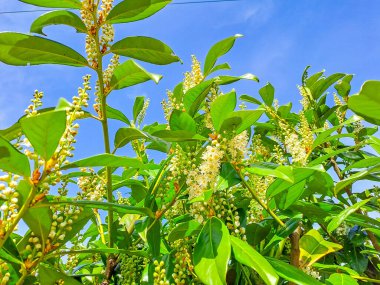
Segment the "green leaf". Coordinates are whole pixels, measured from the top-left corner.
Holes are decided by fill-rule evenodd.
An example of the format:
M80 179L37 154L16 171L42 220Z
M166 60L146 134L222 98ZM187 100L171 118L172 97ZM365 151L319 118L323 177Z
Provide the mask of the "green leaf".
M262 98L266 105L271 106L273 102L274 98L274 93L275 91L273 86L268 82L264 87L259 90L259 93L261 97Z
M22 153L18 151L15 147L2 137L0 135L0 169L4 171L8 171L25 177L30 177L30 167L28 157Z
M359 202L345 209L338 215L333 217L333 218L330 222L327 227L327 231L330 233L340 226L346 219L349 215L355 212L362 207L372 199L368 199Z
M152 225L151 223L149 227L146 235L150 250L152 254L153 258L158 258L160 255L161 236L160 233L161 226L160 222L157 222L154 218L150 218L151 222L155 224Z
M224 64L220 64L215 66L210 70L209 74L213 74L211 73L221 70L231 70L231 66L227 63L222 63Z
M192 132L180 130L173 131L169 130L160 130L162 131L157 131L153 133L152 132L152 136L157 137L164 140L168 142L176 142L195 141L205 141L208 139L198 134L193 135L195 134Z
M150 73L143 68L132 60L129 60L117 66L114 71L110 84L110 90L117 90L121 89L142 83L151 80L157 83L161 80L162 76L156 74Z
M24 65L57 64L66 65L79 67L88 66L88 62L84 57L74 50L57 42L46 39L40 37L11 32L0 32L0 61L10 65L15 65L20 66Z
M242 37L242 35L238 34L237 35L225 39L215 44L209 51L206 57L204 67L204 73L205 77L209 75L212 69L215 65L218 58L222 56L228 52L233 46L235 42L236 39Z
M138 139L146 139L149 137L148 136L139 130L135 128L121 128L116 132L115 136L114 143L115 148L120 148L124 146L130 142L131 141Z
M334 273L326 280L326 284L329 285L359 285L357 281L353 278L346 274Z
M253 104L260 105L263 103L261 102L255 98L248 95L242 95L241 97L240 95L240 100L248 102Z
M135 101L133 107L133 120L136 122L138 118L138 117L142 110L144 105L145 97L141 96L137 96L135 99Z
M250 173L255 174L262 176L269 176L279 178L286 181L290 183L294 183L294 178L292 172L292 168L289 166L280 166L276 168L270 168L265 166L267 165L263 164L254 164L247 168L244 169Z
M310 276L305 273L301 270L289 264L279 260L278 260L274 258L265 257L276 271L279 276L285 279L298 285L322 285L322 283Z
M38 209L28 208L22 217L24 221L35 235L39 237L42 245L44 245L48 237L51 227L53 221L52 216L52 211L48 208L44 208ZM17 190L20 195L19 202L18 202L20 209L27 199L31 191L33 186L28 182L26 180L22 180L17 186Z
M7 261L11 263L15 263L18 264L23 265L23 262L10 254L4 248L0 248L0 259L3 261Z
M120 111L107 105L106 108L107 118L111 119L118 120L127 124L128 125L130 125L130 122L128 118Z
M314 99L318 99L321 95L322 96L325 91L333 84L346 75L342 73L335 73L337 74L333 74L326 78L324 77L322 77L318 80L311 86L310 85L310 90Z
M124 0L115 6L110 12L107 18L107 22L114 23L112 24L121 23L126 23L141 20L149 17L156 13L162 9L172 1L170 0L138 0L140 1L132 0Z
M177 240L189 237L195 235L199 233L201 229L201 224L195 220L191 220L181 223L177 224L177 226L170 232L168 236L168 240L169 242L173 242Z
M240 76L218 76L216 82L220 85L227 85L236 82L240 80L250 80L254 81L259 82L259 81L258 77L250 73L245 74Z
M370 167L362 171L356 173L350 176L345 179L338 182L335 187L335 193L337 194L346 187L352 184L357 181L367 179L368 175L372 174L370 173L378 172L380 169L380 165L376 165L372 167Z
M52 11L44 14L37 18L32 24L30 30L31 33L36 33L46 35L43 31L44 27L52 25L67 25L72 27L76 29L78 33L86 33L87 29L83 22L82 22L81 18L72 12L64 10L59 11Z
M226 279L228 264L231 253L231 244L228 229L218 218L212 217L206 222L199 235L194 250L193 259L195 272L200 280L207 285L215 285L226 284Z
M231 130L235 130L237 135L238 134L251 127L261 116L264 112L264 109L259 108L255 110L244 110L231 112L224 120L220 129L220 131L227 130L225 131Z
M258 274L267 285L274 285L278 283L279 277L276 272L268 261L259 253L252 247L247 243L233 236L230 236L232 248L233 249L234 255L237 261L251 268L258 273Z
M348 102L348 107L355 113L362 117L367 121L376 125L380 125L380 111L379 113L380 107L380 81L371 80L365 82L362 86L358 94L353 96L350 96Z
M173 110L173 111L170 118L170 129L173 131L182 130L191 132L195 135L197 128L196 122L195 121L188 113L177 110Z
M81 285L82 283L71 277L70 277L63 273L50 268L45 265L41 264L39 264L38 268L38 272L39 284L49 285L53 285L57 284L57 281L62 280L63 280L65 285Z
M236 93L237 92L233 91L229 93L226 93L228 94L218 96L211 104L211 111L210 109L211 118L213 122L214 128L219 132L223 122L228 116L229 114L235 110L237 100L236 97Z
M68 164L62 167L61 169L66 169L86 167L125 167L142 168L145 166L138 159L130 158L108 154L100 154L94 156L82 159Z
M65 8L80 9L82 6L80 0L18 0L20 1L29 4L42 7L55 8Z
M353 77L353 75L346 75L345 77L338 81L338 82L334 87L337 91L338 94L343 97L347 97L349 94L351 89L351 85L350 83Z
M148 37L140 36L133 37L128 37L121 40L112 45L110 50L114 53L120 55L129 57L140 60L146 62L159 65L164 65L180 61L179 57L175 55L172 49L164 43L156 39Z
M53 205L69 205L78 206L91 209L95 208L96 209L108 210L111 208L116 212L122 214L138 214L151 217L155 217L149 208L132 206L114 203L104 202L99 201L81 200L76 200L69 198L67 198L57 202L53 201L43 202L39 202L30 209L39 209L49 207Z
M342 246L338 244L326 241L320 234L317 230L313 229L302 236L299 242L300 248L300 258L301 266L310 266L321 258L328 254L342 249Z
M56 150L63 135L66 129L66 111L51 111L53 112L48 112L35 116L27 118L24 118L20 121L23 132L30 142L36 152L45 159L45 161L49 160L53 155Z
M184 94L183 101L185 109L190 115L190 116L194 117L194 116L200 108L204 100L208 94L211 88L214 83L214 79L210 79L201 83L190 89Z

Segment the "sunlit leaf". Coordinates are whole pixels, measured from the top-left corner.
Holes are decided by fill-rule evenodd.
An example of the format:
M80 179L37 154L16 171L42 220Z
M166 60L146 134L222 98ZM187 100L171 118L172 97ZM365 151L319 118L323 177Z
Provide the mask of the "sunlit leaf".
M196 245L195 244L193 259L195 272L202 282L207 285L215 285L226 284L226 279L228 262L231 254L231 246L228 229L219 219L213 217L208 220L202 229L198 237Z
M140 60L142 61L160 65L164 65L179 61L179 58L174 53L171 48L162 42L156 39L148 37L138 36L133 37L128 37L121 40L117 42L111 46L111 52L120 55L129 57Z
M80 9L82 6L80 0L18 0L20 1L29 4L42 7L55 8L65 8Z
M20 121L23 132L30 142L37 154L41 155L46 161L50 159L53 156L66 129L66 111L51 111L53 112L48 112L35 116L25 118Z
M53 64L59 64L79 67L88 66L88 62L84 57L74 50L60 43L40 37L11 32L0 32L0 61L10 65L15 65L19 66L26 65Z
M7 140L0 136L0 169L4 171L8 171L13 173L27 177L30 176L30 168L29 161L27 156L20 152L10 143Z
M46 35L43 30L46 26L55 25L67 25L72 27L76 29L80 33L86 33L87 29L82 20L77 15L72 12L64 10L59 11L52 11L44 14L36 19L31 25L30 32L39 34Z

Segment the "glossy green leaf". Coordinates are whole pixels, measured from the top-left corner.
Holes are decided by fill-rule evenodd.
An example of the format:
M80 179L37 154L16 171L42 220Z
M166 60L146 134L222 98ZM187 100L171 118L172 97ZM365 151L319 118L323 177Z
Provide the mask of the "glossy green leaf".
M27 156L20 152L10 143L7 140L0 136L0 169L4 171L8 171L25 177L30 177L30 168L29 161Z
M266 85L259 90L259 93L261 97L265 103L266 105L271 106L273 102L274 98L274 93L275 91L273 86L268 82Z
M322 96L325 91L333 84L346 75L342 73L335 73L337 74L333 74L326 78L324 77L322 77L315 82L311 87L310 85L310 90L314 99L318 99L321 95Z
M39 264L38 269L38 274L39 282L40 284L49 285L56 285L59 280L63 280L65 285L81 285L82 283L71 277L70 277L63 273L54 269L50 268L45 265L41 264Z
M346 219L349 215L355 212L369 202L372 199L368 199L359 202L345 209L338 215L333 217L333 218L329 223L327 227L327 231L330 233L340 226Z
M54 41L35 36L32 36L24 34L11 32L0 32L0 61L10 65L22 66L28 65L51 64L59 64L79 67L88 66L88 62L84 57L74 50L64 45Z
M271 265L265 258L246 242L243 241L233 236L230 236L232 248L234 253L234 256L238 262L247 266L251 268L258 273L258 274L267 285L274 285L278 283L279 277L276 272Z
M359 285L359 284L355 279L350 276L345 274L335 273L334 273L326 280L326 284L329 285Z
M132 0L124 0L115 6L110 12L107 18L108 22L116 24L117 23L125 23L137 21L147 18L158 12L171 2L171 0L138 0L140 1Z
M274 258L272 258L266 257L266 258L275 270L279 276L285 279L298 285L322 285L324 284L320 282L309 275L308 275L301 270L289 264Z
M227 118L229 114L235 110L237 100L236 97L236 93L237 92L233 91L229 93L226 93L228 94L218 96L211 104L211 109L210 111L211 117L215 130L219 132L221 128L223 121Z
M106 107L107 118L111 119L118 120L127 124L128 125L130 125L130 121L129 120L121 111L111 107L108 104Z
M248 102L253 104L260 105L263 103L261 102L255 98L248 95L242 95L241 97L240 95L240 100Z
M342 246L338 244L326 241L317 230L313 229L302 236L299 242L300 248L300 261L302 266L310 266L321 258L328 254L342 249Z
M169 121L170 127L170 129L174 131L181 130L187 131L191 132L195 134L197 129L197 126L195 121L188 113L177 110L173 110Z
M162 76L156 74L150 73L143 68L132 60L129 60L117 66L114 71L113 75L110 82L110 90L117 90L121 89L142 83L151 80L157 83L161 80Z
M224 64L220 64L215 66L210 70L209 74L213 74L211 73L222 70L231 70L231 66L227 63L222 63Z
M32 208L28 208L24 214L22 218L27 225L33 232L37 236L39 237L42 245L44 245L48 237L51 227L53 221L52 216L52 212L50 208L42 208L36 209ZM26 180L22 180L17 187L17 190L20 195L19 200L20 209L27 199L31 191L33 186L28 182ZM43 200L46 201L46 199Z
M18 0L25 3L30 4L37 6L43 7L54 8L65 8L80 9L82 5L80 1L81 0Z
M231 84L238 81L243 80L250 80L254 81L259 82L259 81L258 77L250 73L245 74L240 76L218 76L216 82L220 85L226 85Z
M337 91L338 94L343 97L347 97L349 95L351 88L351 83L353 76L354 75L346 75L345 77L338 81L336 85L334 87Z
M242 35L238 34L237 35L225 39L215 44L209 51L206 57L204 67L204 75L207 76L211 73L210 72L215 65L219 57L223 56L225 54L232 48L234 44L236 39L242 37Z
M201 107L204 100L208 94L211 88L214 83L214 79L210 79L199 84L190 89L184 94L183 101L185 109L190 115L190 116L194 117L194 116Z
M348 107L354 112L365 119L367 121L376 125L380 125L380 81L370 80L364 83L361 88L358 94L353 96L350 96L348 102Z
M345 179L338 182L335 187L335 193L337 194L345 188L350 185L356 182L356 181L363 180L367 179L370 174L380 171L380 165L376 165L372 167L369 167L366 169L362 171L356 172L356 173L349 176Z
M244 110L231 112L224 120L220 129L221 131L226 130L226 131L231 130L235 130L237 135L238 134L251 127L261 116L264 112L264 109L259 108L255 110Z
M133 107L133 120L136 122L138 118L139 114L140 114L143 108L145 100L145 97L141 96L137 96L135 99Z
M111 46L111 52L120 55L129 57L140 60L146 62L159 65L164 65L179 61L179 57L175 55L172 49L164 43L156 39L148 37L140 36L133 37L128 37L121 40L117 42Z
M191 220L189 221L177 224L177 226L170 232L168 236L168 240L169 242L173 242L179 239L181 239L189 237L195 235L199 233L201 229L201 224L195 220Z
M146 139L149 137L141 131L135 128L121 128L116 132L115 136L114 143L115 148L120 148L124 146L130 142L137 139Z
M148 230L146 235L148 244L153 257L154 258L158 258L160 255L161 236L160 234L161 224L158 222L153 218L151 218L151 222L155 224L148 226Z
M0 248L0 259L3 261L7 261L11 263L15 263L18 264L23 265L23 262L15 257L13 256L3 248Z
M166 141L170 142L174 142L195 141L205 141L208 139L198 134L193 135L195 134L192 132L180 130L173 131L169 130L161 130L163 131L159 131L152 133L152 136L157 137Z
M74 13L66 10L59 11L52 11L44 14L37 18L31 25L30 32L39 34L46 35L43 30L46 26L55 25L65 25L70 26L76 29L80 33L86 33L87 29L81 18Z
M255 174L262 176L269 176L279 178L286 181L290 183L294 183L294 179L291 167L287 166L280 166L276 168L270 168L265 166L267 165L263 164L254 164L247 168L244 169L250 173Z
M97 201L83 200L76 200L69 198L67 198L57 202L53 201L39 202L30 209L40 209L47 208L53 205L69 205L78 206L91 209L93 208L97 209L108 210L111 208L116 212L122 214L138 214L152 217L154 216L150 209L143 207L139 207L113 203Z
M224 224L218 219L214 217L208 220L202 229L198 237L194 250L193 259L195 272L202 282L207 285L217 285L226 284L226 279L228 263L231 253L231 244L228 230Z
M108 154L100 154L94 156L82 159L68 164L62 167L62 169L66 169L86 167L125 167L142 168L145 166L138 159L130 158Z
M30 142L36 152L45 159L45 161L49 160L53 155L56 150L63 135L66 129L66 111L53 111L40 114L40 115L27 118L24 118L20 121L23 132Z

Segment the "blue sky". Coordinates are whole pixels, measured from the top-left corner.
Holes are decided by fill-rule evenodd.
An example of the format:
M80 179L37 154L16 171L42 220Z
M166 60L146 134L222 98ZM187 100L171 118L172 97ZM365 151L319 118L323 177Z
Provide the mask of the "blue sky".
M167 89L172 89L183 77L183 73L190 68L190 54L195 54L202 62L208 49L217 41L238 33L245 35L236 42L234 49L221 60L229 62L233 69L228 74L239 75L249 72L258 76L262 80L259 84L252 82L242 82L233 86L239 94L247 94L258 97L258 89L268 81L276 87L276 96L281 103L293 102L298 106L299 96L295 85L299 84L304 67L311 64L313 73L325 68L327 73L343 72L354 74L353 91L357 92L364 81L370 79L380 80L380 18L377 13L380 9L380 2L375 0L307 0L282 1L278 0L244 0L236 2L209 3L186 5L171 5L148 20L116 26L116 35L117 39L132 35L142 35L155 37L170 45L183 61L183 65L177 63L167 66L157 66L141 63L147 70L165 75L159 85L148 83L135 87L116 92L110 95L109 104L131 114L134 96L143 95L150 97L152 102L146 122L163 121L163 115L160 104L165 95ZM0 129L9 126L21 116L35 89L45 92L45 107L55 104L59 97L71 98L81 84L81 77L90 71L82 68L55 66L12 67L0 63ZM78 140L78 150L82 156L89 156L102 151L101 128L97 122L83 121ZM32 22L40 13L0 14L0 31L15 31L27 33ZM70 27L55 27L45 29L49 38L60 41L84 53L83 34L77 34ZM8 11L35 9L33 7L14 0L2 3L0 11ZM122 125L113 123L112 132ZM183 2L186 0L174 0L174 2ZM92 139L89 147L88 138Z

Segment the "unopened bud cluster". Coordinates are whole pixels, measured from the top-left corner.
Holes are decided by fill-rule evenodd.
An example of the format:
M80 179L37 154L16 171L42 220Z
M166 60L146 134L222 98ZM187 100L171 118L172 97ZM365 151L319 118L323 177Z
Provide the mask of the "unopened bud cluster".
M153 285L168 285L170 284L168 280L167 282L166 275L166 270L164 267L164 262L162 261L155 260L153 264L155 266L153 275L154 279Z
M134 255L123 255L121 259L121 272L122 284L126 284L135 285L140 284L141 276L142 278L142 273L146 265L147 261L146 259L140 256Z
M37 90L36 89L33 95L33 99L31 99L31 103L25 111L26 117L29 117L37 115L37 109L42 106L42 99L44 95L43 92L40 92Z
M183 83L183 90L185 93L190 89L194 87L203 81L204 77L202 72L200 63L194 55L192 55L192 69L190 72L186 72L184 76L185 76Z
M106 192L106 186L102 177L98 176L98 174L92 169L88 169L84 168L80 170L84 173L88 173L90 175L86 176L83 176L78 178L77 183L78 187L82 190L78 194L78 198L83 200L87 200L102 201Z
M0 285L5 285L10 284L11 274L9 272L9 267L7 263L0 259Z
M175 257L174 272L172 275L172 277L174 281L174 285L178 285L187 284L191 276L191 272L193 271L193 267L190 254L188 249L187 247L183 242L183 240L178 240L174 242L174 247L176 250Z

